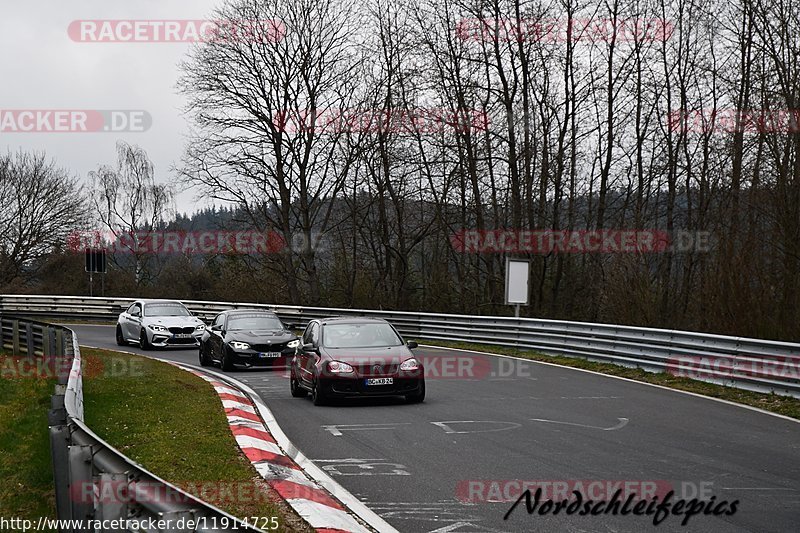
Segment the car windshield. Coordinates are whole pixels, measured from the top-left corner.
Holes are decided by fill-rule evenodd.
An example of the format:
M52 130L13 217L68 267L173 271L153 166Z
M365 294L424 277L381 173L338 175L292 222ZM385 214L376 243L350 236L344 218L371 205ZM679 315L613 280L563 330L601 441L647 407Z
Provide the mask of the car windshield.
M251 315L237 315L229 317L228 322L228 330L280 330L285 328L282 323L277 317L261 314L255 314Z
M389 324L381 323L345 323L324 325L322 344L330 348L356 348L397 346L402 345L402 341L395 331Z
M187 308L180 304L147 304L145 307L145 315L148 316L192 316L191 315Z

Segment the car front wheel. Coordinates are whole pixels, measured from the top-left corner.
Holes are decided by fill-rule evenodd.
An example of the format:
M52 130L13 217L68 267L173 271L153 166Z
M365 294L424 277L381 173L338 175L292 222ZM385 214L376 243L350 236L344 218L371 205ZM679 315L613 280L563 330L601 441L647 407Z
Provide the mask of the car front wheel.
M122 330L120 325L117 325L116 330L116 344L119 346L123 346L127 344L123 335Z
M327 398L321 388L319 384L315 382L312 391L312 401L315 406L321 406L327 404Z
M420 384L420 388L419 392L410 395L406 395L405 399L407 403L420 403L424 401L425 397L425 383L423 380Z
M211 366L211 362L210 360L205 353L205 351L202 343L201 342L199 349L199 361L201 366L206 367Z
M223 348L223 351L221 359L221 366L222 370L227 371L231 371L235 369L227 349Z
M140 348L143 350L151 350L153 347L151 343L149 341L145 329L143 328L140 333Z
M298 380L292 376L290 379L290 389L292 397L299 398L307 396L307 390L301 387Z

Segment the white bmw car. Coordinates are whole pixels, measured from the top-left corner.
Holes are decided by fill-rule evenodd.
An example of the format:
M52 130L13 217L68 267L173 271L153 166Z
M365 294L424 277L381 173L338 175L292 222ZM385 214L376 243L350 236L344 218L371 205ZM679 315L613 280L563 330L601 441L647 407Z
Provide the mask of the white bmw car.
M119 316L116 328L116 340L118 345L125 345L129 343L137 343L143 349L147 350L156 347L195 347L200 345L200 338L205 330L205 324L191 313L181 302L169 300L136 300Z

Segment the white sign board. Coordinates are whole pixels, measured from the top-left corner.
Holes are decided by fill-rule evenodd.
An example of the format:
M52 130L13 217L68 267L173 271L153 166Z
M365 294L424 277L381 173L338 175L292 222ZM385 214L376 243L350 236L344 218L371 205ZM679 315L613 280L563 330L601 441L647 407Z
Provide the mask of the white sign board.
M506 304L527 305L529 302L529 276L530 266L528 260L506 258Z

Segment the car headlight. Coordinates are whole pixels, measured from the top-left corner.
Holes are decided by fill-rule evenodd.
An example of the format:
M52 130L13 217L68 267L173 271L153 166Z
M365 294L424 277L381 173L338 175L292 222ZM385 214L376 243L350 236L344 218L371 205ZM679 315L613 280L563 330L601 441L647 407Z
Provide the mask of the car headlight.
M292 349L296 348L300 346L300 341L298 338L287 343L287 348L292 348Z
M245 350L250 349L250 345L248 343L236 341L234 341L230 343L231 347L236 350Z
M196 331L204 331L206 327L204 324L199 324L201 325L197 325L195 328Z
M351 373L354 371L352 366L346 363L338 361L330 361L327 365L328 371L332 373Z
M419 363L414 357L403 362L400 366L400 370L407 371L413 371L419 369Z
M167 332L167 328L163 326L155 324L152 324L147 326L155 332Z

